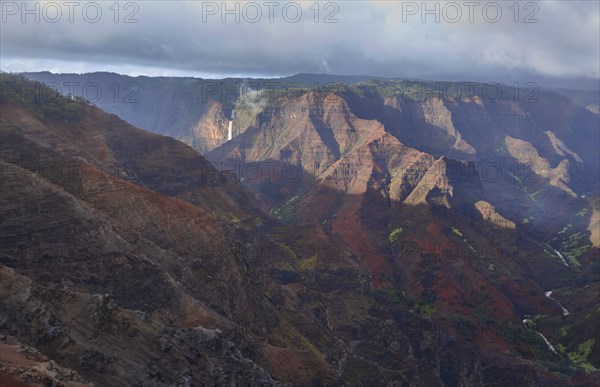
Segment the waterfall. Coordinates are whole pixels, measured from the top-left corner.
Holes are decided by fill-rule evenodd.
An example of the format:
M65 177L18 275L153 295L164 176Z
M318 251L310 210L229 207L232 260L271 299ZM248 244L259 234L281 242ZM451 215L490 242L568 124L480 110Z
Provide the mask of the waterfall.
M539 332L537 332L543 339L551 351L555 353L556 354L558 354L556 350L551 343L547 340L545 336Z
M551 289L550 291L546 291L545 294L546 297L553 301L561 308L563 316L566 316L570 314L566 308L556 300L551 297L552 293Z
M228 127L228 134L227 141L228 141L232 140L233 134L233 130L232 132L233 126L233 122L235 119L235 109L233 109L231 113L231 114Z
M556 350L553 345L552 345L542 333L535 331L544 341L548 347L553 353L558 354ZM523 319L522 321L525 326L527 326L528 319Z
M561 260L564 265L568 267L569 267L569 265L563 256L560 252L554 249L553 250L558 256Z

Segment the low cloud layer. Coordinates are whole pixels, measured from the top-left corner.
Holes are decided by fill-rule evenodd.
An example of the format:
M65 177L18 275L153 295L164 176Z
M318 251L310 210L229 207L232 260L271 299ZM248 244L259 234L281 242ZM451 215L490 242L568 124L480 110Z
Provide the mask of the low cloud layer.
M593 1L539 1L535 2L403 1L287 2L267 1L249 2L155 1L119 2L77 2L47 1L26 3L3 1L1 5L1 46L2 71L25 71L86 72L103 70L132 74L217 77L228 76L276 76L307 72L433 79L502 81L507 83L531 81L563 86L598 87L599 74L600 18L599 2Z

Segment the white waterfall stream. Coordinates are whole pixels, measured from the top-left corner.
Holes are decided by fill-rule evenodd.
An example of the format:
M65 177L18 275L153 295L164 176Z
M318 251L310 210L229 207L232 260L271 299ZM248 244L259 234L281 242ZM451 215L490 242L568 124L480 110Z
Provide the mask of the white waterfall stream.
M235 109L233 109L231 113L230 118L228 125L228 130L227 141L228 141L232 140L233 134L233 121L234 121L236 116Z
M565 316L569 315L569 313L567 309L561 304L556 300L552 298L552 290L545 292L545 296L556 303L561 309L562 311L563 316ZM544 341L548 347L553 353L558 354L555 348L549 341L542 333L536 331L536 332ZM526 327L529 320L529 319L523 319L522 322Z
M547 339L544 335L539 332L537 332L543 339L551 351L555 353L556 354L558 354L556 350L553 346Z
M553 250L558 256L561 260L564 265L568 267L569 267L569 265L563 256L560 252L554 249Z
M536 332L544 341L548 347L553 353L558 354L555 348L542 333L536 331ZM525 326L527 326L528 319L523 319L523 321L522 321Z
M545 292L545 296L553 301L561 308L563 316L566 316L570 314L566 308L551 296L552 295L552 291L551 290Z

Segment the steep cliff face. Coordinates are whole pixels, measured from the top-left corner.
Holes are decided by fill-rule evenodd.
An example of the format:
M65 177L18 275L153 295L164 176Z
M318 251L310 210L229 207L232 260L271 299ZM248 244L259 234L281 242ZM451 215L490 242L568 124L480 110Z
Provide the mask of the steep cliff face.
M180 138L181 141L191 145L193 147L205 147L208 149L213 149L223 144L227 139L228 125L229 119L224 111L224 107L223 104L213 101L211 101L208 105L206 112L193 128L193 131L189 138Z
M423 202L423 194L437 184L445 186L437 189L450 193L452 184L442 182L445 175L466 187L465 183L477 177L479 186L470 183L471 192L488 201L511 221L545 233L545 238L559 230L557 220L550 208L561 207L563 195L571 197L569 206L587 206L579 197L597 192L598 116L560 96L549 93L542 94L536 104L509 100L487 101L481 96L457 98L442 95L412 100L410 95L382 96L384 92L368 94L358 86L339 93L307 92L296 98L285 97L267 106L257 118L257 123L235 139L208 154L210 160L225 167L241 163L275 161L282 170L287 164L303 170L302 178L287 184L281 181L269 186L260 178L249 182L269 204L278 206L297 195L318 186L329 187L338 192L360 195L365 192L372 173L381 173L383 178L371 184L391 201ZM433 160L442 158L468 161L472 164L454 165L446 172L443 162L432 166ZM406 154L405 149L428 156L427 162L423 163ZM557 116L556 110L569 117L569 122L559 115L551 124L546 116ZM418 192L412 192L423 176L432 177L421 183Z
M278 79L210 79L167 77L133 77L112 73L101 72L85 74L57 74L46 72L24 73L30 79L46 83L64 95L71 95L88 99L103 110L116 115L133 125L157 134L166 135L182 141L203 154L223 144L227 138L227 122L223 129L223 122L231 117L231 110L236 109L236 119L234 123L234 135L241 133L254 123L256 116L265 107L265 102L273 99L274 93L295 94L291 89L313 85L323 85L335 82L350 84L366 80L368 77L323 76L311 74L304 74Z

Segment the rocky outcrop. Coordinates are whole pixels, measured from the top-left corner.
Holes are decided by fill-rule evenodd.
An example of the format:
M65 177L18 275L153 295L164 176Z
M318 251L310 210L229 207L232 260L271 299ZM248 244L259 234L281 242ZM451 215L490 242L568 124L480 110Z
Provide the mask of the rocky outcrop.
M511 229L515 230L516 226L515 223L505 218L495 210L494 206L487 202L482 200L475 203L475 207L480 213L483 218L483 220L489 222L493 225L497 227Z
M566 192L573 197L577 196L567 185L570 180L568 173L569 161L564 158L555 168L551 168L548 161L540 156L535 148L531 143L508 136L507 135L505 142L508 152L512 156L522 164L527 167L536 175L549 179L550 185L558 188Z

